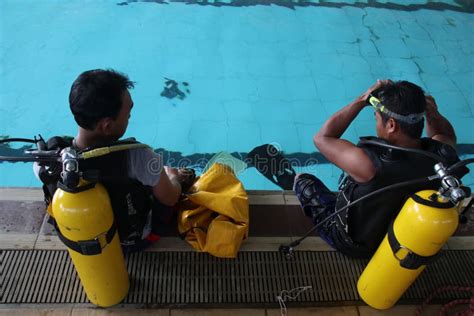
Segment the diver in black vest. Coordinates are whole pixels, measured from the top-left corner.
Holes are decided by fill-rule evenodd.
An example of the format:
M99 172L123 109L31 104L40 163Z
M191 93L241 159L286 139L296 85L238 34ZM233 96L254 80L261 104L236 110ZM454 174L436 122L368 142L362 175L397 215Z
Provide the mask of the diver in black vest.
M79 170L96 171L100 176L100 182L104 184L110 197L121 242L126 252L143 249L159 238L156 232L158 221L170 216L171 208L178 200L182 192L190 186L194 179L194 173L187 170L170 168L163 165L162 157L144 146L137 146L131 149L118 151L96 158L79 161ZM69 97L70 108L78 127L78 135L73 139L54 137L48 141L48 150L72 146L78 151L90 148L137 144L135 140L118 141L126 132L133 104L129 91L134 85L127 76L116 71L98 69L82 72L72 85ZM56 190L57 179L50 179L46 185L45 195L51 198ZM38 172L41 179L41 168Z
M404 181L432 175L434 171L433 166L438 162L427 156L408 151L392 150L386 147L377 146L376 142L380 142L408 149L419 149L437 154L445 159L449 165L459 160L455 151L456 137L453 127L438 111L435 101L431 96L425 96L424 92L418 85L405 81L393 82L389 80L378 80L374 85L348 105L330 117L314 137L314 144L326 158L344 171L346 175L340 184L338 194L333 193L315 176L308 174L300 174L295 178L294 190L306 214L317 224L345 205L380 188ZM439 180L424 184L419 184L388 191L354 205L333 217L317 229L318 233L329 245L347 255L355 257L371 257L387 232L389 223L395 218L406 199L409 195L422 189L437 189L440 185ZM377 137L362 137L358 145L340 138L362 109L367 106L372 106L375 111ZM421 138L425 119L427 138ZM460 178L468 171L464 168L457 173Z

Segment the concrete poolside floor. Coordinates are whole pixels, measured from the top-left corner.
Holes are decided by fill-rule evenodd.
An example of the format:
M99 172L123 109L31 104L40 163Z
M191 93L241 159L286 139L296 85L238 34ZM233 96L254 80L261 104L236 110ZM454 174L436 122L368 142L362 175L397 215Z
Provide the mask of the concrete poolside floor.
M41 190L34 188L29 189L19 188L0 188L0 249L65 249L44 219L44 204ZM295 196L292 192L272 191L249 191L249 198L251 206L251 221L249 238L243 245L240 251L276 251L281 243L290 242L305 233L311 226L311 222L303 216ZM120 305L106 309L97 308L90 304L0 304L0 315L142 315L229 315L244 315L248 316L259 315L282 315L276 299L274 307L266 308L247 308L248 306L218 309L210 308L188 308L184 307L174 308L144 308L144 306ZM418 305L398 305L387 311L378 311L364 305L353 306L301 307L288 303L288 315L358 315L362 316L377 315L414 315ZM453 250L474 249L474 213L470 212L470 223L460 227L454 237L453 236L444 248ZM176 236L175 228L163 233L161 240L149 251L193 251L188 244ZM309 237L297 250L318 251L333 251L318 237ZM423 315L436 315L442 305L430 305L424 311ZM454 312L460 309L453 309Z
M75 316L99 316L118 315L122 316L131 315L176 316L278 316L283 315L280 309L254 309L250 308L230 309L157 309L151 308L145 309L129 307L123 308L119 307L115 307L107 309L101 309L92 307L76 306L55 306L50 307L38 306L0 306L0 316L15 315L34 316L58 316L62 315ZM411 305L398 305L387 311L378 311L366 306L315 307L307 308L287 308L287 316L310 316L314 315L331 316L402 316L415 315L417 306ZM423 315L437 315L442 305L431 305L423 310ZM466 308L459 307L451 309L448 315L452 315Z

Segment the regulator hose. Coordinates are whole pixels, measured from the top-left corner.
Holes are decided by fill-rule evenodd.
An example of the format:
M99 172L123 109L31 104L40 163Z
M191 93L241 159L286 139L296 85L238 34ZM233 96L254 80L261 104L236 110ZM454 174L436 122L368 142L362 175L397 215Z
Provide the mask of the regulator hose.
M465 166L469 164L474 162L474 158L470 158L468 159L462 160L454 164L447 169L449 173L457 169Z
M439 162L446 163L446 159L443 157L439 155L426 151L420 149L410 148L406 148L388 144L374 140L365 139L361 139L360 142L362 144L369 144L387 148L394 149L400 151L415 153L422 155L424 155L434 160Z
M305 239L310 235L318 228L322 225L341 212L354 205L360 202L373 196L384 192L388 190L394 189L406 186L420 183L429 182L439 178L437 174L432 176L402 182L394 184L381 188L370 193L342 207L311 228L307 233L298 239L287 245L280 245L280 251L286 252L292 248L297 246Z
M27 156L0 156L0 161L11 162L40 162L44 163L51 162L55 162L59 161L60 157L58 156L57 152L53 151L47 151L39 149L38 150L34 150L30 152L26 151ZM38 139L34 139L18 138L12 138L0 139L0 144L3 144L13 142L21 142L25 143L36 144L38 147L44 145L44 141L40 134ZM43 145L39 145L40 142Z
M293 248L297 246L319 227L341 212L354 205L368 198L391 189L399 188L405 186L426 182L429 182L439 178L438 174L433 176L401 182L384 187L374 191L350 203L339 209L314 226L303 236L289 244L280 246L280 250L290 256ZM426 151L418 149L400 147L372 139L361 139L360 144L368 144L393 149L400 151L414 153L426 156L438 162L446 163L446 159L439 155ZM473 162L474 162L474 158L473 158L460 161L451 166L447 170L450 172Z
M15 142L19 142L32 143L36 144L37 140L32 139L18 138L5 138L7 139L2 139L0 140L0 144L2 143Z

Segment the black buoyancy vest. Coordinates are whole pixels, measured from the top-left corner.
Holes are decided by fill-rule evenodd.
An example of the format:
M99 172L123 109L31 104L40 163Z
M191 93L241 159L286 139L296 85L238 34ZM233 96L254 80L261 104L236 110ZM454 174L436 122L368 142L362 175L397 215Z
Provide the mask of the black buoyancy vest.
M336 204L336 210L348 203L376 190L396 183L430 176L435 174L434 165L440 162L421 154L398 151L379 146L359 143L360 147L366 152L376 167L376 176L367 183L358 183L349 176L342 183ZM387 231L389 224L397 215L407 198L412 194L418 191L428 189L438 190L440 186L440 180L428 182L387 191L360 202L347 210L347 227L349 235L356 244L366 247L369 251L375 251L385 235ZM444 157L449 165L459 161L458 157L453 148L448 145L429 138L421 138L421 149ZM468 168L464 168L455 174L460 178L468 172ZM387 143L384 140L374 137L365 137L363 138Z
M98 175L98 180L106 188L110 198L121 243L124 245L132 245L141 240L151 228L151 212L153 197L151 188L143 185L138 181L128 177L128 150L122 150L98 157L85 160L79 160L79 169L81 172L96 171ZM59 177L56 181L49 184L45 193L52 197L57 188ZM53 143L60 143L62 148L73 145L69 143L48 140L48 144ZM139 143L135 141L127 141L127 143ZM57 146L50 149L56 149L60 147Z
M128 167L127 160L128 150L111 153L107 155L95 158L79 161L79 170L98 170L99 174L99 182L103 184L107 190L110 198L120 238L122 244L127 245L132 245L144 238L151 230L152 189L143 185L139 181L128 178Z

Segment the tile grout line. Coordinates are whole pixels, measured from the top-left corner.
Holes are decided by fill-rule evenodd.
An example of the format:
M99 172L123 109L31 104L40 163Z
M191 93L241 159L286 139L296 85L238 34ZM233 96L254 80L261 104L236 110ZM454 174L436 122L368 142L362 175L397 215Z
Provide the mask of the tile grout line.
M36 238L35 241L33 245L33 249L37 250L36 249L38 240L39 239L41 230L36 234Z
M295 194L291 191L287 191L283 190L282 191L268 190L248 190L247 193L250 199L252 199L258 203L250 203L250 205L263 205L261 204L270 205L281 205L285 204L290 205L295 205L298 203L292 203L285 198L288 197L293 198ZM24 201L38 202L43 201L42 192L39 188L35 189L25 188L26 189L18 188L0 188L0 202L5 201L9 201L26 202ZM258 202L263 200L265 202Z
M268 236L264 237L260 236L251 237L247 241L243 243L240 252L257 251L267 252L276 251L272 249L281 243L287 243L295 240L296 236L288 236L284 237L278 236ZM5 247L0 247L2 249L16 249L43 250L64 249L56 245L61 241L55 236L54 240L44 240L41 244L40 248L39 243L41 235L38 233L34 242L29 246L10 246L15 242L9 241ZM178 237L168 236L162 239L167 243L163 245L157 245L156 248L150 248L148 252L163 252L186 251L192 251L186 243L180 244L175 243L182 240ZM443 248L448 251L453 250L474 250L474 236L453 236L454 239L447 242ZM335 250L325 247L320 237L314 236L310 236L305 243L301 244L302 251L333 251ZM20 239L25 236L30 236L33 234L13 234ZM0 234L0 235L10 235L8 234Z

